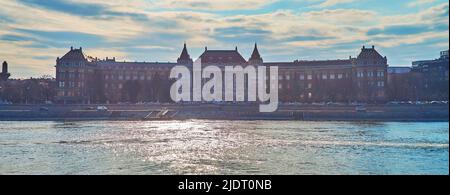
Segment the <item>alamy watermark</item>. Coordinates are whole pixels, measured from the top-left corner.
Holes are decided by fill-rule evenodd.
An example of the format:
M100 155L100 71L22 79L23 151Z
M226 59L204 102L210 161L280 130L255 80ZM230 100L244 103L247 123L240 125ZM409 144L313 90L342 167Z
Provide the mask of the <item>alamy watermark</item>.
M278 108L278 66L273 66L269 67L269 74L267 74L267 67L263 66L226 66L222 69L217 66L208 66L202 69L201 62L195 62L191 70L185 66L177 66L173 67L170 74L170 78L178 80L171 86L170 95L173 101L178 102L188 102L192 101L197 102L205 101L210 102L245 102L260 102L259 108L260 112L275 112ZM247 98L244 97L247 92Z

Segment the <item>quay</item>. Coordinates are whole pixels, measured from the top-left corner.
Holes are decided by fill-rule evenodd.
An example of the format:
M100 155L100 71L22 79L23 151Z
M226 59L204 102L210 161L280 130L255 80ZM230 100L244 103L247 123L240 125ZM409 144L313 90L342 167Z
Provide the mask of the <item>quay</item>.
M440 105L369 105L365 106L363 111L358 110L357 106L349 105L336 106L324 105L280 105L278 111L271 113L260 113L257 105L216 105L212 104L190 105L167 104L155 105L136 105L131 105L0 105L0 121L35 121L58 120L187 120L191 119L230 120L292 120L315 121L422 121L448 121L449 117L449 109L448 104ZM108 110L96 110L97 106L105 106Z

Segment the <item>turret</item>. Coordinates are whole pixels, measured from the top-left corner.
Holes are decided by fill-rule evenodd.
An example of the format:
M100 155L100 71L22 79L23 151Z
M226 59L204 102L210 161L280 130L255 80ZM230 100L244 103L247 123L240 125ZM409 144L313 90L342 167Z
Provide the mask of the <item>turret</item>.
M255 65L262 64L263 62L263 60L260 55L257 47L257 43L255 43L254 49L250 58L248 62L251 65Z
M191 65L193 64L193 60L190 57L189 52L188 54L186 43L184 43L184 46L179 58L178 57L177 63L183 65Z
M0 81L4 81L8 80L9 76L10 78L10 73L8 73L8 64L5 60L2 65L2 72L0 74Z
M5 60L2 65L2 73L8 73L8 64Z

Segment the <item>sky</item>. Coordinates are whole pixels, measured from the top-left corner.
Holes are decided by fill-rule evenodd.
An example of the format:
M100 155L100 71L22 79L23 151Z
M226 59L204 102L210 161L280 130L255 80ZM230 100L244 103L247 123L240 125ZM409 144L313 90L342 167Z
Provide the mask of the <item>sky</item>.
M362 46L375 46L382 56L387 56L389 66L410 66L412 61L439 58L439 52L449 48L449 7L448 0L265 0L112 0L0 0L0 61L8 61L10 72L13 78L24 78L54 75L56 59L69 51L71 46L77 48L82 47L86 55L102 58L113 57L121 61L144 61L175 62L181 51L185 41L189 52L194 61L204 51L205 45L210 49L233 49L237 46L244 58L249 58L255 41L264 60L265 61L321 60L336 59L346 59L350 56L357 56Z

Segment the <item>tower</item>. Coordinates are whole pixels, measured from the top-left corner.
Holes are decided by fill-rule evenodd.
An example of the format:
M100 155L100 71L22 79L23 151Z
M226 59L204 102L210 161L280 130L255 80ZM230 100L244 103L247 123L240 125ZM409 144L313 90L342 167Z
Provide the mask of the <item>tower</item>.
M189 54L188 53L186 43L184 43L184 46L179 58L177 59L177 63L181 65L191 65L193 64L193 60L191 59Z
M254 49L250 58L248 62L248 64L253 65L261 65L263 64L263 60L260 55L257 47L257 43L255 43Z
M10 78L10 73L8 73L8 64L5 60L2 65L2 72L0 74L0 79L1 81L5 81L8 80L9 76Z

